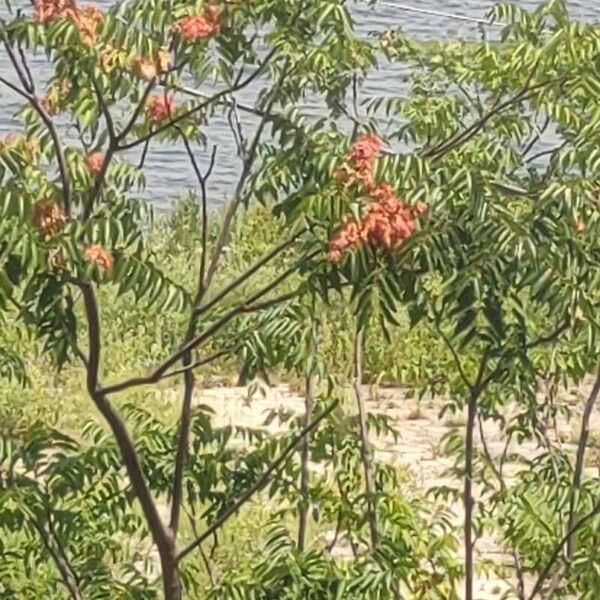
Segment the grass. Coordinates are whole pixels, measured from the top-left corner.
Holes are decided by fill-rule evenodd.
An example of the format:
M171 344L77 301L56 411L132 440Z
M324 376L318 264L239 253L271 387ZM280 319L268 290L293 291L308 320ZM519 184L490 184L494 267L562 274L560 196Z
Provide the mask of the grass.
M0 380L0 426L4 432L14 434L36 420L75 433L95 412L85 390L85 372L78 364L68 364L59 372L23 327L2 327L0 343L18 352L25 360L30 384L24 388L15 382ZM103 381L110 382L136 374L145 373L176 348L182 339L187 315L175 312L162 313L160 305L148 308L138 305L130 293L119 297L111 286L102 286L99 293L103 342ZM404 326L391 331L391 344L376 329L366 338L365 377L368 382L423 387L448 365L449 359L440 342L423 326L410 331L404 318ZM149 243L155 262L163 268L168 276L191 291L195 283L200 254L199 226L196 213L189 202L182 202L174 213L158 218L149 231ZM275 219L267 208L257 207L240 215L234 225L232 236L214 280L214 289L218 290L251 265L281 239L281 223ZM347 381L351 375L353 316L345 300L336 300L332 305L320 307L323 325L320 350L329 372ZM177 418L179 381L166 379L158 385L121 394L116 397L117 403L134 402L167 420ZM229 359L216 362L198 373L199 385L211 385L216 381L235 382L241 366L238 361ZM245 285L230 298L231 303L269 281L281 270L287 257L283 256L266 265L253 280ZM284 380L300 388L300 380L293 374L277 370L269 375L275 380ZM215 238L219 218L217 214L211 232L211 241ZM298 282L285 282L289 289Z

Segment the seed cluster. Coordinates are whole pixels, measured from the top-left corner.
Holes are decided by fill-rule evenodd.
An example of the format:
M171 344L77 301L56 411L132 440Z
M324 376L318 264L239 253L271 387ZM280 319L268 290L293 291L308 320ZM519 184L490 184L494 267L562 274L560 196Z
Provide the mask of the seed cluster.
M356 185L370 201L363 217L359 220L352 216L346 216L342 221L340 230L329 242L328 259L333 263L337 263L348 249L355 249L367 244L374 248L395 249L414 232L416 224L415 220L417 215L425 214L429 207L424 203L418 203L414 206L408 205L398 197L392 185L387 182L375 182L373 173L376 159L381 155L381 140L373 134L366 134L361 136L352 144L346 160L338 174L339 178L347 183Z

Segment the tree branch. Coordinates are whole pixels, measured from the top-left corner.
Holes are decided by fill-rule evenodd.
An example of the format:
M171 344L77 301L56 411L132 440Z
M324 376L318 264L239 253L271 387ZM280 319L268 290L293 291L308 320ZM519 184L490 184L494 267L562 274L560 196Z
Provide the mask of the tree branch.
M581 429L576 458L570 502L569 515L567 525L567 530L572 530L576 520L576 506L583 473L585 454L589 438L590 428L590 420L592 412L600 392L600 362L598 362L596 378L586 403L582 417L581 425ZM572 536L568 536L566 555L567 561L571 561L575 551L575 542Z
M67 217L71 216L71 196L70 183L67 172L66 164L61 144L55 127L50 117L34 95L20 88L3 77L0 76L0 82L4 84L30 103L41 119L46 127L52 139L55 150L63 192L63 198L64 210Z
M37 531L44 545L48 551L58 570L63 584L67 589L70 595L73 600L82 600L81 594L76 582L70 572L69 568L62 557L53 547L50 535L40 520L32 518L31 523Z
M99 372L101 348L99 313L93 288L88 283L76 282L82 293L88 326L89 354L87 372L87 386L88 392L96 406L111 428L113 434L118 445L133 488L140 503L153 538L156 544L162 560L169 555L172 549L172 544L169 534L163 524L154 501L148 488L141 466L140 460L124 421L109 401L106 394L99 389Z
M258 68L244 80L229 88L221 91L211 96L205 101L194 107L174 117L164 124L155 129L146 135L131 142L119 145L118 150L126 150L137 146L144 143L148 140L165 131L185 119L193 115L209 105L220 100L230 94L244 88L257 78L264 70L268 63L277 52L277 48L273 48L261 62ZM120 135L118 140L122 140L128 132L142 108L142 103L140 103L130 123Z
M309 230L305 228L300 230L276 246L269 252L262 257L246 271L237 277L214 296L210 301L203 305L197 306L194 309L197 315L207 312L221 301L225 297L251 277L251 276L293 244L300 237Z
M362 363L363 351L363 331L357 328L354 340L353 366L354 376L354 380L353 384L358 412L359 433L361 441L361 456L365 481L365 489L367 504L367 518L369 525L371 540L371 550L375 550L378 546L380 541L375 508L373 504L375 492L373 478L373 472L369 452L369 446L368 429L365 404L362 392L363 367Z
M183 481L185 466L187 461L191 421L192 403L195 380L193 370L189 368L192 363L192 351L190 350L182 356L183 368L184 388L179 433L172 488L172 500L170 522L170 529L176 538L180 518L183 489ZM203 234L202 242L203 246L196 293L184 340L184 343L189 343L196 333L197 315L194 308L203 293L204 255L206 244L207 197L206 182L213 169L216 152L216 145L212 155L211 162L206 175L202 174L196 161L187 137L183 132L179 130L189 157L201 188L202 202Z
M243 313L259 309L254 306L255 302L271 291L296 271L299 263L296 263L245 301L240 302L204 331L174 353L167 359L148 376L135 377L101 388L99 392L107 395L128 389L132 387L150 384L159 381L168 370L183 357L186 352L195 348L211 337L236 316ZM267 301L260 305L260 309L266 308L272 305L273 301ZM310 259L320 252L320 250L311 254L306 258ZM289 295L284 295L283 300L289 299Z
M303 439L315 429L320 423L324 419L335 409L339 401L335 400L318 416L301 431L288 445L277 459L271 463L261 476L237 501L224 511L218 519L200 536L182 550L177 554L177 562L181 561L186 556L224 525L227 520L237 512L246 503L269 482L271 475L277 471L286 461Z
M527 600L533 600L540 590L543 583L547 578L553 566L559 557L563 548L570 538L588 521L598 514L600 514L600 501L595 504L592 510L585 515L575 523L572 527L558 543L553 551L549 560L539 576Z
M487 123L492 118L513 105L528 99L535 91L544 87L557 83L565 83L567 77L561 77L538 83L532 86L529 85L529 80L521 91L505 101L497 104L473 124L451 136L444 141L432 148L423 152L422 158L439 158L454 148L465 143L480 131Z
M243 168L235 190L233 198L228 206L226 214L216 242L213 250L212 257L205 278L203 286L205 291L208 290L218 265L222 251L229 238L231 227L236 213L242 200L242 196L247 179L251 172L254 161L256 157L258 146L267 120L267 116L270 112L277 98L277 93L288 74L288 62L287 60L279 79L266 106L264 115L261 119L249 148L243 159Z

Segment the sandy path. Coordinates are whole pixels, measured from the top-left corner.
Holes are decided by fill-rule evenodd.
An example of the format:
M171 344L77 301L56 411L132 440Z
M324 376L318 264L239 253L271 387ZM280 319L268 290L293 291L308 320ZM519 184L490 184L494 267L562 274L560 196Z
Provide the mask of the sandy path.
M400 440L373 438L376 455L378 459L407 467L413 476L414 483L424 489L443 484L460 487L461 482L454 478L448 478L444 473L452 464L452 460L445 457L439 452L440 439L449 431L461 427L464 421L460 417L452 422L438 420L439 406L423 401L418 411L415 400L407 399L400 389L384 388L376 391L366 390L369 412L384 412L391 417L395 426L400 432ZM215 411L214 422L216 426L229 425L269 429L272 433L280 430L276 418L267 427L263 427L267 412L274 410L291 411L301 414L303 410L303 398L285 385L270 387L260 384L253 394L249 394L249 388L237 387L222 387L206 389L198 394L197 401L211 406ZM477 600L495 600L516 598L508 584L498 579L479 578L476 582L475 595ZM510 559L492 539L482 538L478 543L477 551L479 559L485 558L499 564L510 564ZM495 457L500 456L505 447L499 430L494 424L485 423L483 432L490 454ZM532 442L518 446L519 453L532 457L539 451ZM571 438L571 428L564 423L554 434L565 440ZM462 504L453 505L459 524L462 517ZM572 404L581 401L581 394L573 393ZM515 472L517 465L507 465L507 471ZM337 551L343 554L346 550L342 547Z

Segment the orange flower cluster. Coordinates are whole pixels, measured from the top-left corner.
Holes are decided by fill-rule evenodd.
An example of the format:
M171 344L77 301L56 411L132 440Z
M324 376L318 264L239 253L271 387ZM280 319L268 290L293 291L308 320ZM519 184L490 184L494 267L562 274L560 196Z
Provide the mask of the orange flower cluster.
M206 4L203 8L202 14L185 17L175 22L173 26L173 30L186 40L194 40L210 38L215 36L222 30L223 24L219 8L214 5Z
M101 172L104 161L104 155L100 152L96 152L85 157L84 161L87 168L91 174L96 176Z
M65 16L69 13L76 10L76 8L74 0L34 0L34 15L37 21L43 24L58 16Z
M173 115L175 107L175 103L173 95L168 93L161 94L152 96L146 108L147 119L152 123L158 123L169 118Z
M361 220L357 221L354 217L348 216L343 220L341 229L330 242L328 253L329 261L335 263L341 259L345 251L351 248L358 248L366 244L376 248L395 249L415 231L415 217L426 213L428 209L427 204L420 202L411 207L398 198L392 186L388 182L374 183L373 170L375 161L380 154L381 143L378 137L372 134L367 134L358 138L352 145L346 163L340 172L340 176L343 180L357 183L372 201Z
M33 216L34 223L39 232L46 238L54 237L61 232L65 225L66 221L66 216L59 205L50 200L41 200L34 205Z
M67 16L79 30L83 43L89 46L96 44L98 26L99 27L104 19L104 13L98 8L92 5L86 5L80 9L76 9Z
M79 29L82 40L84 43L91 46L96 42L98 26L102 23L105 14L99 9L92 5L87 5L80 8L76 7L75 0L34 0L34 15L36 20L40 23L44 24L56 17L63 17L69 19Z
M111 253L101 246L96 244L86 247L84 254L84 259L89 262L96 264L102 272L106 272L113 268L113 258Z
M167 49L162 49L156 53L154 60L137 57L132 59L131 64L133 72L139 77L148 81L153 80L157 75L167 72L171 65L171 52Z

